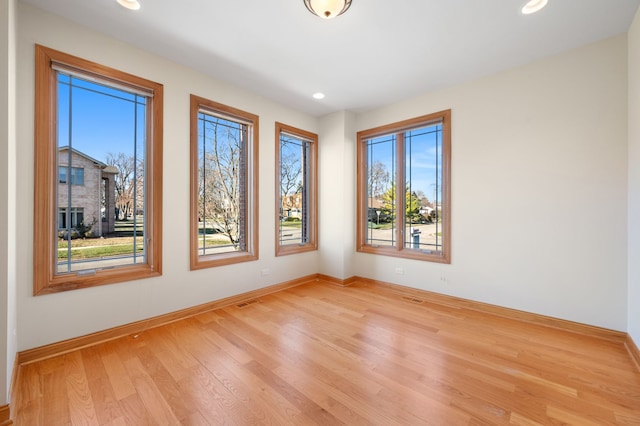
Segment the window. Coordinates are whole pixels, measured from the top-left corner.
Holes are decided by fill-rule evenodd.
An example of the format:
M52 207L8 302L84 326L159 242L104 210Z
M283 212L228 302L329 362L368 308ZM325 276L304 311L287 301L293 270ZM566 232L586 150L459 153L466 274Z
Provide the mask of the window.
M358 132L357 219L357 250L362 252L446 263L450 263L451 235L450 169L451 145L451 110L436 113L364 131Z
M318 139L317 135L280 123L276 123L276 158L276 228L277 232L276 251L277 256L315 250L317 249L317 143Z
M58 219L58 225L59 229L64 230L69 226L75 230L78 226L78 225L84 223L84 208L73 207L71 210L71 220L70 224L67 223L67 219L69 210L68 208L59 208Z
M258 116L199 97L191 94L191 269L198 269L258 259L258 206L257 202L258 184L258 138L257 134Z
M41 46L36 46L35 165L34 258L34 295L118 282L161 275L161 238L162 108L163 86L156 83Z
M71 185L84 185L84 168L72 167L71 172ZM59 166L59 184L66 184L67 182L68 166Z

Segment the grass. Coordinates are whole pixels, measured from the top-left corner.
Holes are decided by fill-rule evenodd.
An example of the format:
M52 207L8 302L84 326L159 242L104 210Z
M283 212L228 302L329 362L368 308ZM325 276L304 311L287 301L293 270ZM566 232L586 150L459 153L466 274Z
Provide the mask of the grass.
M384 230L393 229L395 225L395 223L394 222L382 223L378 224L373 222L368 222L368 225L370 229L379 229Z
M71 259L74 260L93 259L121 255L129 255L134 253L133 243L128 244L110 245L87 247L83 247L71 248ZM68 259L68 250L63 248L58 250L58 259ZM143 244L136 245L136 251L139 253L143 252Z
M214 239L205 239L205 247L208 247L206 248L222 245L229 245L232 243L228 240ZM197 246L200 250L202 247L202 239L198 237L198 244Z
M72 249L77 248L89 247L104 246L124 245L126 244L133 245L133 237L111 237L109 238L98 238L76 239L71 240L71 245ZM66 249L68 246L68 240L58 239L58 249ZM138 245L143 245L143 237L138 237L136 241Z
M138 218L135 222L133 220L117 221L116 219L114 226L114 235L123 237L127 236L132 236L134 231L134 222L136 226L135 230L137 235L144 235L144 222L142 218Z
M76 260L97 259L105 257L124 255L131 255L134 251L134 240L133 235L134 225L134 221L115 221L115 227L114 236L98 238L73 239L70 241L63 239L58 239L58 259L68 259L68 252L69 242L71 245L71 259ZM141 231L143 231L142 220L138 218L137 222L135 243L136 245L136 252L141 253L144 249L144 238Z

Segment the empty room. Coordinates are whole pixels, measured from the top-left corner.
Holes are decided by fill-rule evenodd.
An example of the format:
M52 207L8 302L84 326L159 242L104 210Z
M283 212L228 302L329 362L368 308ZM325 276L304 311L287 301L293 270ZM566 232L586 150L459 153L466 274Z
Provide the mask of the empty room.
M393 2L378 0L1 0L0 17L0 426L15 425L640 425L640 0L409 0Z

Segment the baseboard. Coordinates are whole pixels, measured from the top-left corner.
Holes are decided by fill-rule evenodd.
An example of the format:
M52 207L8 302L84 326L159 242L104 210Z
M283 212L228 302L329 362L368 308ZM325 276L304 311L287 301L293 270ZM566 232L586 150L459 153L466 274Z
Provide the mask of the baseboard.
M522 311L423 290L357 276L341 279L322 274L313 274L296 279L248 292L147 319L32 349L19 352L16 358L17 367L13 369L15 375L19 366L66 353L79 349L130 335L137 334L149 329L190 317L205 312L240 303L316 280L320 280L344 287L358 284L384 287L394 292L423 299L427 299L431 302L459 308L469 309L497 315L535 324L561 329L625 344L636 363L640 365L640 353L632 340L626 333L594 326Z
M317 274L317 278L324 281L344 287L348 286L352 284L357 281L357 277L351 277L343 280L338 278L323 274Z
M10 417L10 405L8 404L4 404L6 405L0 406L0 426L6 426L13 425L13 422Z
M627 334L627 339L626 337L625 345L631 357L635 363L639 371L640 369L640 351L638 347L633 340L631 336Z
M18 366L27 364L67 353L73 351L130 335L138 334L146 330L181 320L205 312L237 304L319 279L318 274L313 274L296 279L218 300L177 311L105 330L31 349L19 352L16 357Z
M18 358L17 353L14 359L14 363L11 377L11 381L9 387L9 406L17 407L17 396L15 390L17 387L20 366L18 363ZM0 426L4 426L4 423L0 423ZM11 422L6 424L12 424Z
M383 287L395 292L423 299L427 299L431 302L445 305L457 308L464 308L479 311L513 319L517 319L521 321L555 328L600 338L619 343L625 343L627 340L627 333L581 323L556 318L528 312L470 300L428 291L361 277L356 276L349 279L352 283L361 283L365 285L371 285Z

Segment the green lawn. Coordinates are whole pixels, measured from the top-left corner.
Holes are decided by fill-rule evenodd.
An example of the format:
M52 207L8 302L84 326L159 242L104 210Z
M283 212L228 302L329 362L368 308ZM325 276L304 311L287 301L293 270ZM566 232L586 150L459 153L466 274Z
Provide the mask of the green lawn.
M80 247L74 248L72 243L71 256L72 260L93 259L121 255L133 254L134 249L133 247L133 243L129 244L108 245L88 247ZM58 250L58 259L68 259L68 251L65 247ZM136 251L140 254L143 250L142 243L136 246Z

